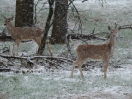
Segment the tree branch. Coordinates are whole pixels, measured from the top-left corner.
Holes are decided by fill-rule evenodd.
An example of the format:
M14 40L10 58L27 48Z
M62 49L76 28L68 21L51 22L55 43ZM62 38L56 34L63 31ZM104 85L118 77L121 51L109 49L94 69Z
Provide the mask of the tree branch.
M54 0L48 0L49 4L49 14L47 18L45 29L44 35L42 39L41 44L38 50L37 54L42 55L44 51L47 37L49 29L50 29L50 22L53 15L53 8Z

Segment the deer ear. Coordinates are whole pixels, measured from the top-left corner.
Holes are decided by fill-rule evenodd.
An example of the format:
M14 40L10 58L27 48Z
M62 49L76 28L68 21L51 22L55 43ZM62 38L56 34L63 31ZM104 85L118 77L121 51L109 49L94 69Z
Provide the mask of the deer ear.
M6 17L2 15L1 15L5 20L6 18Z
M119 26L118 29L119 31L121 28L121 26Z
M111 30L111 28L112 27L108 26L108 30Z
M14 16L13 16L9 19L12 20L13 20Z

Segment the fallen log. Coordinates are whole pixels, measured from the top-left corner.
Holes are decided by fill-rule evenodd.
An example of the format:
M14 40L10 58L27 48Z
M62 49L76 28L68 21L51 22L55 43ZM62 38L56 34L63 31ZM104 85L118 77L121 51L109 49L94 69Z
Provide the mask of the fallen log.
M26 68L27 67L32 68L34 66L39 66L40 63L43 62L45 63L43 64L49 63L49 65L52 64L54 64L48 68L52 67L51 68L55 66L57 68L58 67L62 67L60 68L67 69L64 67L60 65L63 63L72 64L73 62L73 60L62 57L58 57L44 56L16 56L4 55L0 54L0 57L5 58L8 60L12 61L16 60L20 60L21 62L21 66L24 66L22 65L24 62ZM13 62L13 65L18 66L16 65L18 64ZM38 61L38 60L42 60L43 61ZM42 65L44 66L46 65Z
M0 35L0 41L13 41L12 37L8 35L6 36Z
M97 34L87 34L89 35L83 34L78 34L72 33L67 35L67 39L81 39L79 40L83 39L92 40L92 39L103 40L107 40L107 38L103 38L95 36ZM106 33L106 32L105 31L105 33ZM107 32L107 34L108 34L108 33Z
M10 72L12 70L9 68L0 68L0 72Z

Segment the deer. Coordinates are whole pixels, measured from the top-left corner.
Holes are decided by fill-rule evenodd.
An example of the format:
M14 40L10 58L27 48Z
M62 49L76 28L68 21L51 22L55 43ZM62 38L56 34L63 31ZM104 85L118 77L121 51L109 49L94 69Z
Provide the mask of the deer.
M13 55L15 55L14 50L16 44L17 46L17 56L19 51L19 46L22 41L34 40L37 44L38 46L39 47L41 43L41 40L44 34L44 30L39 28L40 27L14 27L11 22L12 21L14 17L13 16L10 18L6 18L6 17L2 15L4 19L5 23L4 24L6 27L8 31L8 32L15 41L13 45L12 52ZM52 56L52 52L49 45L49 42L46 42L50 55Z
M104 72L104 79L108 78L107 77L106 72L107 74L107 69L109 62L110 59L113 55L116 43L117 34L120 29L120 27L117 27L117 24L113 30L109 25L108 28L109 32L110 30L109 41L103 44L96 45L88 44L82 44L77 46L76 51L77 58L76 61L73 62L72 66L72 70L70 75L71 79L73 77L73 73L76 66L78 66L78 68L80 72L81 77L84 78L83 71L82 73L82 68L81 68L83 64L85 64L89 59L98 60L96 59L101 60L102 60L103 67L102 71Z

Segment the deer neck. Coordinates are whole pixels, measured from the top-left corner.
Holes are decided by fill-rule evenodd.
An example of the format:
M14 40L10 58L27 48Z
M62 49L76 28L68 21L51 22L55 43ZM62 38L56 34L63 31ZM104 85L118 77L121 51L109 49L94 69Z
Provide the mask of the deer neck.
M110 39L109 43L111 54L115 53L114 52L114 51L116 44L116 37L111 37L110 35Z
M14 25L13 27L11 23L8 23L10 24L6 24L8 25L6 26L9 33L12 34L14 30Z

